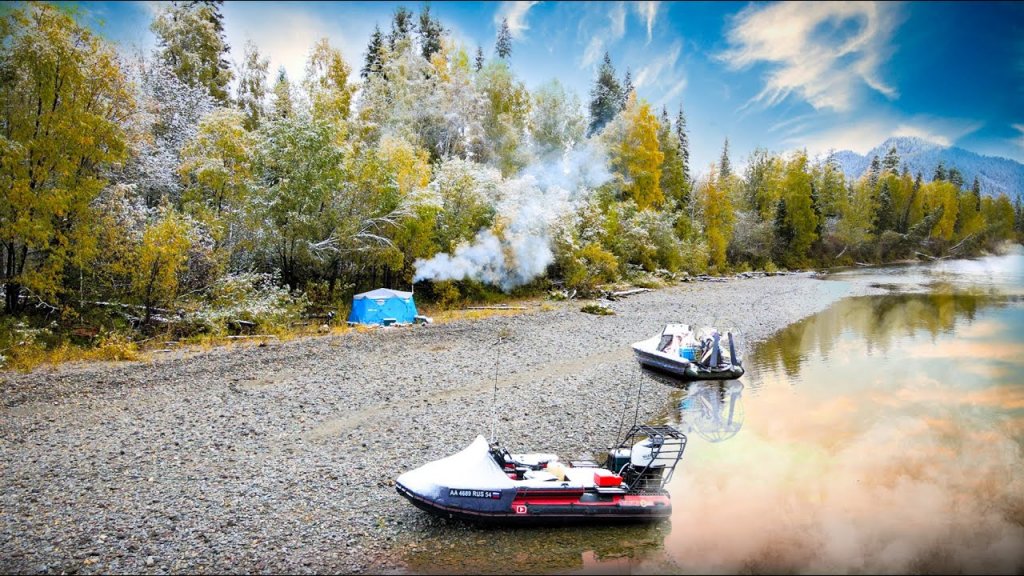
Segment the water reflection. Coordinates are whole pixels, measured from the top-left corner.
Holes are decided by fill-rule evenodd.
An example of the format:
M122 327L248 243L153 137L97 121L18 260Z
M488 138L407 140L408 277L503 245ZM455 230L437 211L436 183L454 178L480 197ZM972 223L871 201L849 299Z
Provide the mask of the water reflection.
M675 425L687 434L696 434L709 442L719 442L734 437L743 425L744 417L742 400L743 383L737 380L718 382L694 382L689 385L679 405L679 422Z

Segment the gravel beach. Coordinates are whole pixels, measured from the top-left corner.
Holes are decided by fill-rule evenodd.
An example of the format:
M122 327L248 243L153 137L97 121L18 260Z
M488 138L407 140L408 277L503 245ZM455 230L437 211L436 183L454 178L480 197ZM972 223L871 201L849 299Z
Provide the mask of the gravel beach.
M581 302L549 302L528 313L405 328L391 328L283 342L166 355L146 362L79 364L37 370L31 374L0 373L0 572L64 572L369 572L401 570L395 552L445 528L447 523L420 512L395 492L393 481L402 472L463 448L478 434L490 435L494 380L497 373L497 435L511 450L556 452L566 457L591 456L613 441L625 399L635 400L640 374L628 345L657 332L668 321L733 328L744 335L748 349L783 326L822 309L854 290L848 284L795 275L684 284L611 302L613 317L580 313ZM641 419L662 410L673 388L647 380L641 391Z

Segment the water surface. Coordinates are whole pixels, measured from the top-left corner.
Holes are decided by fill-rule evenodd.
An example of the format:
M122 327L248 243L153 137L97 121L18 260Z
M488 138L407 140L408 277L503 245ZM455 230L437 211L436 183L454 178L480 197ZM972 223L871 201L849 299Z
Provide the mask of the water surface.
M672 482L673 520L660 526L540 529L482 529L453 524L442 539L423 541L404 555L409 570L419 572L733 573L738 572L885 573L1024 573L1024 252L1019 250L1007 256L844 271L830 276L832 280L877 286L886 294L844 299L825 311L790 326L748 353L746 375L738 382L692 384L676 394L665 416L687 433L691 441Z

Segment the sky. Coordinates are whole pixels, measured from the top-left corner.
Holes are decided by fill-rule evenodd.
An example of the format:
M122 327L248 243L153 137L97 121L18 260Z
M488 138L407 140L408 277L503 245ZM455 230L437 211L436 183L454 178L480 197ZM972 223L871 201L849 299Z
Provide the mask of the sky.
M513 35L511 66L530 89L556 78L587 102L596 71L607 50L620 79L629 69L639 94L658 110L667 107L673 119L681 105L687 117L693 171L700 173L719 158L727 137L733 163L741 166L756 147L782 153L805 147L812 156L843 149L864 153L891 136L915 136L940 144L1024 162L1024 3L978 2L843 3L659 2L434 2L429 3L432 12L472 54L478 45L492 58L498 29L506 17ZM271 61L271 72L283 65L291 78L301 78L309 49L318 38L327 37L352 66L354 82L375 24L386 32L396 7L403 5L418 13L424 2L227 2L223 6L225 29L233 60L240 61L245 41L252 40ZM81 2L82 21L126 49L152 50L156 42L148 26L160 4L152 2Z

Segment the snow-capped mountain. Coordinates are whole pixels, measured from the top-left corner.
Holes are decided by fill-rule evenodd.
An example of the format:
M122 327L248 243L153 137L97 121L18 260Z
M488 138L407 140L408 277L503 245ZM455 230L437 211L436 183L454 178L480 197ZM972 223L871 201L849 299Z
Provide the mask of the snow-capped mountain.
M848 178L859 178L868 168L872 159L876 154L881 161L894 144L902 163L906 164L912 174L921 173L925 181L931 181L939 161L944 162L946 169L957 168L963 176L966 187L970 187L976 175L979 180L983 194L995 196L1004 191L1012 198L1024 193L1024 165L1009 159L982 155L957 147L944 147L919 138L907 137L894 137L887 140L864 155L846 150L834 153L834 159Z

